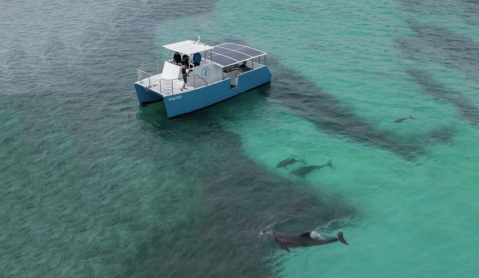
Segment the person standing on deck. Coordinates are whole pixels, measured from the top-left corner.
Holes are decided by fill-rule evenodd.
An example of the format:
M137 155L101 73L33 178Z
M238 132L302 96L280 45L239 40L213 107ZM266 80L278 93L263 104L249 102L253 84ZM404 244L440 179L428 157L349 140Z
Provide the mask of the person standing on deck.
M200 66L200 63L202 58L200 53L197 53L193 54L193 63L195 67Z
M181 70L183 77L184 82L183 86L180 90L182 91L188 88L186 88L187 80L188 75L189 77L189 72L187 72L188 65L186 63Z
M182 58L183 58L182 63L182 64L187 66L188 69L189 67L189 58L187 54L184 54Z

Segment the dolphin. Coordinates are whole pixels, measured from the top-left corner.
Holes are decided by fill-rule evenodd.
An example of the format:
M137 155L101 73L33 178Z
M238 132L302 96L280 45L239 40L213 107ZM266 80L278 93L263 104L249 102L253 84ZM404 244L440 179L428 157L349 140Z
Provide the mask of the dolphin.
M410 117L406 117L395 120L394 123L400 123L410 118L411 119L415 119L413 117L409 116Z
M297 162L302 162L300 163L306 164L305 160L303 159L296 159L297 156L292 156L282 161L277 164L276 168L286 168L287 170L287 166L293 164Z
M300 235L285 233L270 230L265 232L261 234L272 240L275 240L284 251L290 252L288 247L292 248L299 247L308 247L328 244L333 243L338 241L346 245L350 245L345 241L342 231L337 234L337 238L324 238L316 239L311 237L311 232L304 233Z
M335 168L332 164L332 160L329 160L325 165L317 166L318 165L304 166L290 172L292 174L294 174L298 176L303 177L307 174L316 169L320 169L326 166L328 166L332 168L332 169L336 169Z

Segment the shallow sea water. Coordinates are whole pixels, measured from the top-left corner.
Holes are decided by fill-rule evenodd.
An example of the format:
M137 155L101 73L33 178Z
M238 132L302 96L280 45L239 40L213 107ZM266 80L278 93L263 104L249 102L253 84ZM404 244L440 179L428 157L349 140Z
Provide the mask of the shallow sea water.
M0 12L0 153L2 158L0 196L0 277L463 277L477 276L478 187L479 90L479 4L475 1L320 1L158 1L87 1L6 1ZM133 87L136 65L166 57L162 45L186 39L195 39L199 34L205 43L238 42L266 51L273 76L272 83L198 112L168 121L163 103L139 107ZM334 244L285 252L272 242L258 236L260 231L272 225L277 230L296 234L312 230L329 237L342 230L350 246ZM323 165L331 158L336 169L324 168L299 179L288 172L301 165L275 170L276 163L291 155L303 156L309 165ZM415 118L395 125L394 120L410 115Z

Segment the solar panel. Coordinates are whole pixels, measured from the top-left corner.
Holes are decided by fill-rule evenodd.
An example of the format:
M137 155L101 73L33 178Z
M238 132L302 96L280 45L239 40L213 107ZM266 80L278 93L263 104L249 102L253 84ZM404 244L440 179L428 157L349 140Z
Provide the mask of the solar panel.
M229 49L218 47L216 47L212 49L212 52L216 53L221 54L232 51Z
M235 59L237 61L241 61L251 59L252 57L248 55L242 53L231 51L230 52L224 53L222 54L225 56Z
M245 54L253 57L263 55L266 53L250 48L251 47L245 47L243 48L236 51L238 51Z
M244 47L244 46L231 43L226 43L221 45L220 46L220 47L225 48L232 50L234 50Z
M231 65L260 56L266 55L266 53L259 51L249 47L231 43L226 43L215 47L211 50L213 54L213 61L223 67ZM207 58L210 58L207 52Z
M219 55L213 55L212 59L213 61L214 62L219 64L223 66L225 66L229 65L234 64L239 61L237 61L229 58Z

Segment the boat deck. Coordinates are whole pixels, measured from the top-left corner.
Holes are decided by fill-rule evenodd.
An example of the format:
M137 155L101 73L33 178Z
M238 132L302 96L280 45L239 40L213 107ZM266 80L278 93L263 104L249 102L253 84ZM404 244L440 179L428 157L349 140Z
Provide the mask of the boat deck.
M162 74L158 74L152 76L148 78L145 78L140 81L136 83L150 90L163 96L169 96L178 94L182 93L181 89L184 83L183 79L175 79L171 80L167 79L161 79ZM196 90L193 86L187 84L185 92L186 91ZM196 89L201 87L197 86ZM203 87L205 86L200 86Z
M142 86L146 89L165 97L180 94L184 92L192 91L221 81L227 79L231 80L230 88L233 89L238 86L238 77L243 74L260 68L265 67L265 65L254 62L250 67L242 68L237 66L234 70L227 72L221 72L221 68L217 67L220 72L215 78L210 78L207 82L198 76L190 74L185 91L180 91L184 83L183 78L167 79L162 78L162 73L156 74L152 74L142 71L142 73L148 77L142 79L135 83ZM211 65L211 62L207 62L203 60L200 66ZM195 66L195 73L199 73L202 69L198 70Z

